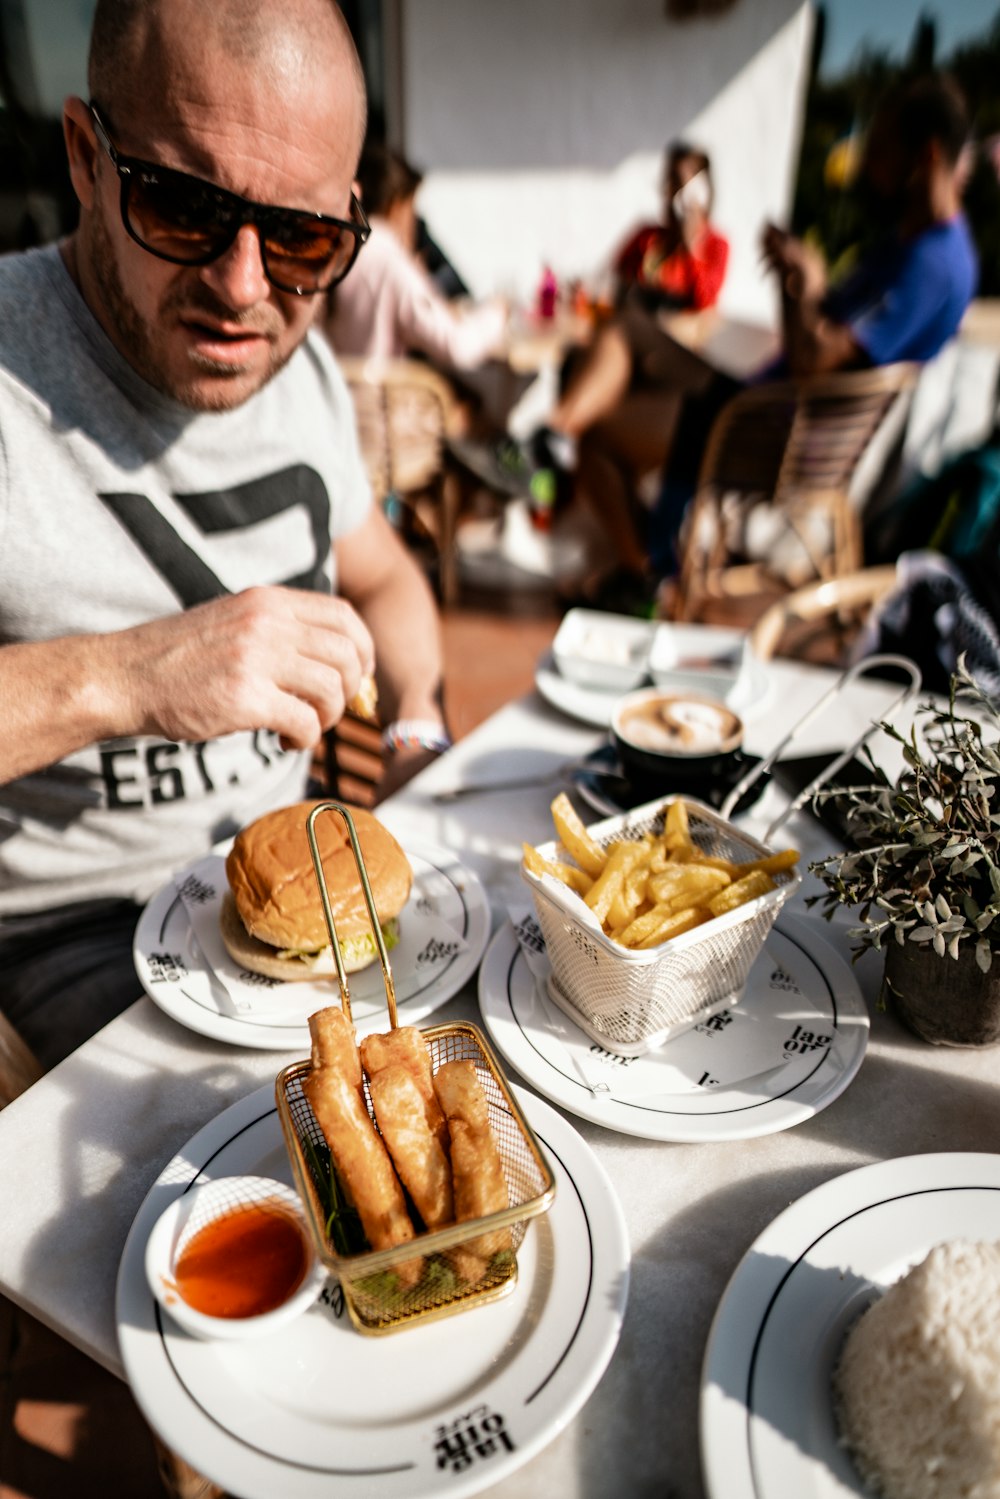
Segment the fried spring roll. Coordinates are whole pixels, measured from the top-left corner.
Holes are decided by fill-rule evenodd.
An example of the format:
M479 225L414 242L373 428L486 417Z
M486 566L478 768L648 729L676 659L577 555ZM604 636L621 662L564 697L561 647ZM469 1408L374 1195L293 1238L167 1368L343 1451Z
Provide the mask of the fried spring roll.
M454 1220L454 1209L451 1170L448 1158L428 1125L423 1097L411 1073L404 1066L390 1065L379 1069L370 1079L369 1085L377 1123L398 1174L428 1230L434 1230Z
M360 1057L354 1027L339 1006L329 1006L310 1015L308 1021L311 1038L311 1064L314 1072L324 1068L331 1068L337 1071L353 1085L363 1100L363 1078Z
M443 1064L434 1076L434 1087L449 1127L456 1222L473 1220L509 1206L509 1196L498 1146L490 1126L487 1101L472 1061L460 1060ZM488 1259L500 1251L511 1247L510 1230L499 1230L470 1241L464 1248Z
M368 1242L374 1250L411 1242L415 1234L391 1160L354 1085L335 1067L322 1067L311 1072L302 1087L328 1145L341 1180L359 1216ZM416 1284L422 1272L422 1259L403 1261L394 1267L404 1285Z
M402 1026L384 1034L375 1034L364 1037L360 1043L361 1055L365 1071L370 1081L383 1069L390 1066L401 1066L410 1073L423 1099L428 1127L436 1138L442 1151L447 1155L449 1147L449 1134L446 1122L434 1089L430 1051L420 1030L413 1026Z

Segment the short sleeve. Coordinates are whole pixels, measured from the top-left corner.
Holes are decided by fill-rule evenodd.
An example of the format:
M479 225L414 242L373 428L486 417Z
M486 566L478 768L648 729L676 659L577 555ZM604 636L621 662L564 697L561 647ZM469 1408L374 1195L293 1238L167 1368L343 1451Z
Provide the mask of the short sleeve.
M878 292L866 300L859 298L856 311L838 319L849 327L855 340L874 366L902 360L928 360L954 335L975 285L969 259L956 234L927 234L916 239L899 259L893 275L887 277ZM837 300L831 299L830 313L837 318Z

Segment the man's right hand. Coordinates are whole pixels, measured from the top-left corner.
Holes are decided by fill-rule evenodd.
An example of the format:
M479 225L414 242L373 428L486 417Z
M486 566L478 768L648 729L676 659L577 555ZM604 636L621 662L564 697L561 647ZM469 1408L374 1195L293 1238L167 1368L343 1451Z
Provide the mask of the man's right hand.
M140 734L197 742L240 730L271 729L291 748L311 748L340 717L364 676L373 672L374 658L371 636L358 615L344 600L319 593L280 587L256 587L151 623L101 637L91 637L102 669L109 728L106 737Z

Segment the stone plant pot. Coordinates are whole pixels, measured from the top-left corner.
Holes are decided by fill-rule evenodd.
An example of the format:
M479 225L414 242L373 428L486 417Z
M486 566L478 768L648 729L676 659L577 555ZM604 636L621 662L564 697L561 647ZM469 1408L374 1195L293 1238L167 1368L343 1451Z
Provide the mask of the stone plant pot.
M1000 955L995 955L990 971L984 974L976 962L973 945L961 946L959 959L938 955L931 945L899 944L893 939L887 949L882 993L904 1025L931 1044L967 1047L985 1047L1000 1043Z

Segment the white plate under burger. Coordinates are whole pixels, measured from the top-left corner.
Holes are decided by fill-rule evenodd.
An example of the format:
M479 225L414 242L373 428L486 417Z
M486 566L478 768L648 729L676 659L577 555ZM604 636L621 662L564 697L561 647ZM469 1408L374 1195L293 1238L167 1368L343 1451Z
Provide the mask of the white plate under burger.
M308 1015L323 1005L340 1002L336 977L285 983L267 989L267 1008L259 1015L235 1013L199 943L176 884L186 872L182 871L151 898L139 919L132 947L136 970L145 991L157 1006L188 1029L227 1043L255 1049L309 1052ZM410 975L398 994L400 1023L415 1024L445 1003L475 974L489 938L491 912L480 880L448 851L431 845L410 843L404 848L413 870L413 888L398 921L416 941L451 928L462 941L459 949L424 978ZM349 977L353 1017L360 1032L385 1022L385 993L379 962ZM225 842L212 851L216 864L209 909L220 908L225 887L224 858L231 844Z

